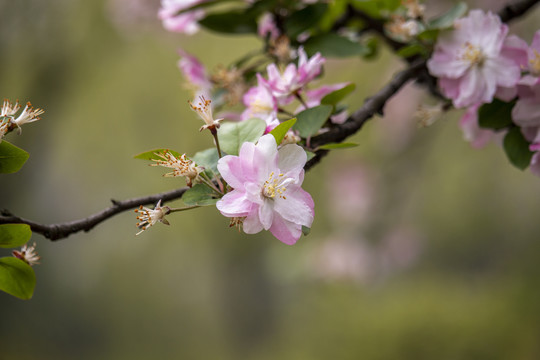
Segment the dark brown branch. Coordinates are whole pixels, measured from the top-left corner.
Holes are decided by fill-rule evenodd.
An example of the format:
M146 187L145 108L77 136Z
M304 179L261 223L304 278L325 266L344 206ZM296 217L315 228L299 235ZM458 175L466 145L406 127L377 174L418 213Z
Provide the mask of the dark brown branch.
M396 74L389 83L373 96L366 99L362 107L356 111L341 125L335 127L326 132L311 139L311 147L315 148L328 143L338 143L343 141L348 137L359 131L368 120L378 113L381 114L384 106L388 100L400 90L406 83L415 78L425 70L425 61L421 60L414 63L408 68ZM305 168L309 169L316 164L327 154L328 150L319 150L313 158L307 163Z
M69 222L49 225L40 224L14 215L4 209L0 215L0 224L13 223L29 224L33 232L39 233L53 241L65 238L74 233L82 231L88 232L95 226L119 213L136 208L141 205L156 204L160 199L164 202L179 199L188 188L182 188L147 196L119 201L112 200L113 205L86 218ZM341 142L361 129L366 122L377 113L381 113L386 102L408 82L413 79L417 80L428 77L425 60L407 59L410 63L409 67L395 75L391 81L373 96L367 99L362 107L352 114L344 124L335 127L325 133L311 139L311 146L315 148L324 144ZM503 22L508 22L524 14L537 4L540 0L520 0L506 6L498 13ZM373 30L381 34L395 51L402 45L386 37L381 23L369 23ZM329 152L325 150L318 150L315 157L306 164L305 169L308 170L319 162ZM350 11L338 22L343 25L353 16L359 14Z
M161 200L164 202L179 199L188 188L184 187L170 191L147 196L129 199L121 201L111 200L113 205L105 209L86 218L78 220L63 223L46 225L37 223L11 214L8 210L3 210L0 216L0 224L12 223L29 225L32 231L41 234L45 237L53 241L65 238L74 233L81 231L87 232L100 223L119 213L139 207L141 205L147 205L154 204Z
M498 13L498 14L502 21L506 23L525 14L527 12L535 5L540 2L540 0L519 0L507 5L502 9Z

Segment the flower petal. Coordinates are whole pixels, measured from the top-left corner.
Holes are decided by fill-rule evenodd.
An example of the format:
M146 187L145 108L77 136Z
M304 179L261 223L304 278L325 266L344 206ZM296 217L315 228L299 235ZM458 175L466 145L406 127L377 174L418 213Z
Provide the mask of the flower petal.
M252 210L254 204L250 201L248 199L245 192L238 190L233 190L222 197L216 204L217 209L226 217L240 217L247 216Z
M291 245L295 244L300 237L302 233L302 226L285 220L278 214L274 215L274 220L270 229L270 232L279 240L287 245Z

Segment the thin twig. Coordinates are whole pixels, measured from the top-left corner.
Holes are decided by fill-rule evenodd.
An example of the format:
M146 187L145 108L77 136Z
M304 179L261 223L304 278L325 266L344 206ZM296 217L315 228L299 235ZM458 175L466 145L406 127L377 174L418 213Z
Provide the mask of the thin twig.
M184 187L166 192L121 201L111 200L113 205L99 212L82 219L68 222L48 225L42 224L13 215L8 210L3 210L0 216L0 224L15 223L29 225L33 232L42 234L45 237L53 241L65 238L74 233L82 231L87 232L100 223L119 213L139 207L141 205L148 205L157 203L160 199L163 202L175 200L181 197L188 187Z

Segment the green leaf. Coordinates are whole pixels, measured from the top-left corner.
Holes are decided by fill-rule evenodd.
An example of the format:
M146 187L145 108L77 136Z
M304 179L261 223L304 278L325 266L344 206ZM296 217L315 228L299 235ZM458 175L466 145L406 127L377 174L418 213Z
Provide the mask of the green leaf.
M325 32L330 31L332 27L339 18L342 17L346 10L349 0L334 0L328 2L328 8L325 13L323 17L318 24L321 29Z
M181 10L176 13L176 15L179 15L188 12L213 6L217 4L221 4L227 2L238 2L238 0L208 0L201 3L198 3L194 5Z
M321 99L321 104L331 105L335 105L341 101L347 96L354 91L356 87L355 84L351 83L344 87L328 94Z
M309 234L311 230L311 228L304 226L302 226L302 232L304 236L310 235Z
M1 290L9 294L24 300L28 300L32 297L36 283L36 279L34 271L31 266L26 263L22 260L14 257L4 257L0 259L0 290Z
M327 150L336 149L341 149L350 148L358 146L358 144L354 143L330 143L328 144L322 145L317 149L323 149Z
M411 57L415 55L421 54L425 54L426 50L422 45L415 43L417 44L413 44L405 46L399 49L396 53L399 56L405 58Z
M401 4L401 0L354 0L350 3L357 9L365 13L371 17L376 18L382 18L388 15L396 10Z
M529 149L529 144L522 134L519 127L512 127L508 132L504 138L503 145L506 154L510 162L516 167L522 170L526 169L529 165L533 154Z
M305 161L308 161L312 159L314 157L315 157L316 154L313 152L312 152L305 150L306 156L307 154L307 160Z
M255 17L245 12L235 11L209 14L203 19L199 20L199 23L206 28L216 32L230 34L242 34L257 33L257 25Z
M32 233L29 225L23 224L4 224L0 226L0 247L5 248L10 248L17 247L21 246L29 241L31 237Z
M307 109L297 114L297 122L294 124L293 129L297 130L302 138L306 138L313 135L317 133L317 132L328 119L332 111L333 107L330 105L322 105Z
M318 52L320 52L323 57L347 57L360 55L361 56L368 56L371 52L370 47L334 33L328 33L310 37L304 44L304 48L307 54L311 56Z
M203 206L214 205L219 199L217 194L211 189L207 185L201 184L196 184L185 192L182 197L184 204L190 206Z
M418 40L429 43L434 43L437 39L441 30L437 29L430 29L422 31L418 36L417 35Z
M158 153L170 152L172 154L176 157L179 158L182 154L179 153L175 151L167 149L154 149L156 150L152 150L144 152L134 156L135 159L150 160L164 160L155 154Z
M0 142L0 173L15 173L22 167L29 157L29 154L25 151L19 148L4 140Z
M285 25L286 32L290 38L295 38L302 33L308 30L317 24L321 20L325 13L328 7L327 4L319 3L309 5L302 9L298 11L292 13L291 16L286 17L284 25Z
M511 115L512 109L515 105L515 101L509 102L504 102L495 98L491 103L482 105L478 111L478 122L480 127L493 129L498 130L503 129L512 125L512 120Z
M260 119L250 119L242 122L231 122L222 124L218 131L218 137L221 149L231 155L238 155L240 148L244 142L255 142L263 135L266 128L266 122Z
M219 156L216 148L211 148L198 152L191 158L198 166L202 166L207 170L211 170L214 174L218 174L217 163L219 159Z
M295 124L297 120L296 118L293 118L283 122L274 128L274 129L269 133L273 135L276 140L277 145L280 145L289 129Z
M440 16L428 22L428 27L432 29L443 29L448 28L453 26L454 21L462 16L466 13L467 9L467 4L463 2L459 2L454 6L447 12Z

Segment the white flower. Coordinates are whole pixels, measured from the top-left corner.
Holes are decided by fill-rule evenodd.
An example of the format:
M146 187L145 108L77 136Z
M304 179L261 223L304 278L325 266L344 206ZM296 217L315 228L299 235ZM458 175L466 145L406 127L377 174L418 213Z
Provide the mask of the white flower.
M204 169L204 168L196 166L194 162L186 157L184 153L180 158L176 158L170 151L166 151L162 153L154 153L154 154L164 160L159 160L151 159L157 163L153 164L150 164L150 166L161 166L169 168L174 169L172 172L164 174L163 176L168 177L172 177L185 176L186 180L187 186L192 187L192 181L195 180Z
M14 120L12 121L19 127L26 123L30 123L42 119L38 116L44 113L44 110L38 108L36 109L33 108L30 102L28 102L22 113Z
M20 251L14 250L12 252L13 256L22 260L28 264L28 265L32 266L36 264L39 264L40 257L35 250L36 246L36 245L35 241L34 244L30 246L24 245L21 249Z
M165 218L166 215L170 213L170 208L166 206L160 207L161 201L160 199L153 210L142 206L142 205L134 211L141 214L136 218L141 221L135 225L142 230L135 235L141 234L145 230L159 222L169 225L169 222Z
M197 113L203 120L207 124L200 128L200 132L201 131L208 128L212 131L214 131L220 127L220 122L224 119L218 119L214 120L211 105L211 100L207 100L204 96L199 96L200 101L196 107L191 101L188 101L192 109L197 112Z

